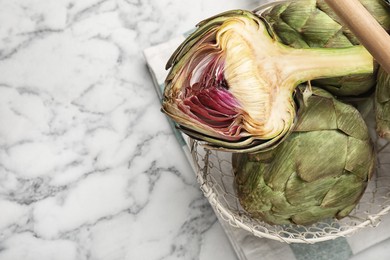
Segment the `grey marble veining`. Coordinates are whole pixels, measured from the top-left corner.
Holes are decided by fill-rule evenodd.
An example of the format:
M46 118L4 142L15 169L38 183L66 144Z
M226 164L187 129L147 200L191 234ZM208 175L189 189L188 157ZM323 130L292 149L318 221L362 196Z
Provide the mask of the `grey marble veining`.
M181 0L88 0L16 1L0 1L0 260L29 259L67 259L237 259L234 254L212 210L199 189L192 171L173 135L165 117L160 111L160 105L142 55L143 49L171 38L192 28L199 21L218 12L234 8L253 7L257 1L231 1L222 3L216 0L185 1Z

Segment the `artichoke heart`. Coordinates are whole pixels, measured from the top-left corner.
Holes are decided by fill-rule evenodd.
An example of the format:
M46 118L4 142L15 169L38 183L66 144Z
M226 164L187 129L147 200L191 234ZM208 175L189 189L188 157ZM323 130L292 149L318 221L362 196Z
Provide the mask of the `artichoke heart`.
M233 169L235 176L235 188L241 205L253 218L257 218L271 224L286 224L291 223L305 225L332 217L340 219L348 215L356 205L360 199L374 170L374 150L369 136L367 127L359 112L352 106L339 101L326 91L318 88L313 88L313 94L307 98L298 96L299 106L297 123L293 131L281 144L271 151L250 154L234 153L232 157ZM300 86L298 93L303 92Z
M296 109L293 97L294 90L300 83L319 78L372 73L374 69L373 57L361 46L353 46L346 48L320 48L298 49L284 45L270 35L267 23L251 12L242 10L234 10L217 15L199 23L197 29L176 50L167 64L167 68L171 68L165 83L163 111L175 121L181 130L192 137L206 142L210 147L239 152L250 152L269 149L276 146L291 131L296 115Z

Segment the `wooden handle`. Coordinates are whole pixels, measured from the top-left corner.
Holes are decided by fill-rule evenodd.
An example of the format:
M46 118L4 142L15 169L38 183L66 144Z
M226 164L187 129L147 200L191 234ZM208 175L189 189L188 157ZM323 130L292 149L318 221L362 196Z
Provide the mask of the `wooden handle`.
M390 74L390 36L372 16L358 0L324 0L335 12L340 18L371 54L378 63Z

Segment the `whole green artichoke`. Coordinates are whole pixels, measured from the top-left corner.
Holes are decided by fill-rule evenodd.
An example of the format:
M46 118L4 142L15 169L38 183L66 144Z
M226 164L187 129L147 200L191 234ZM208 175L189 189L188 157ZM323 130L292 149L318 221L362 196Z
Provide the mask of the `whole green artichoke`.
M262 15L269 24L275 37L284 44L297 48L311 48L315 47L332 48L341 48L359 44L359 42L353 34L345 27L337 16L329 6L322 0L300 0L277 4ZM376 82L375 73L367 73L369 74L352 75L314 80L313 84L326 89L335 95L342 96L358 96L366 93L373 89ZM390 30L390 11L384 0L359 0L386 30Z
M375 94L375 107L376 125L376 129L379 136L388 140L390 140L390 75L385 72L381 67L378 72L377 80L378 80L377 86Z
M343 218L351 212L360 199L373 172L374 166L374 153L366 125L358 111L350 105L341 102L332 97L328 92L317 88L313 88L313 94L306 99L302 96L298 97L299 103L298 119L294 131L276 148L272 151L254 154L233 154L232 158L236 189L239 200L242 206L252 217L260 219L271 224L283 224L292 223L305 225L330 217Z

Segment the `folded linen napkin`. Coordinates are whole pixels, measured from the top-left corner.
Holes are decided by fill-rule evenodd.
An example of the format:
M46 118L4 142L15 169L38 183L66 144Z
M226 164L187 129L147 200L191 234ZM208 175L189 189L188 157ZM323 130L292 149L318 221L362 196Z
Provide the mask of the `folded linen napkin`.
M320 260L339 259L339 260L359 258L358 254L382 242L390 244L390 214L383 216L379 226L375 228L368 227L349 237L341 237L336 239L314 244L288 244L269 239L257 237L246 231L232 226L217 214L219 220L237 255L238 259L243 260L251 260L260 259L264 260L283 259L295 259L299 260L314 259ZM164 86L164 81L168 71L165 70L165 64L178 45L184 40L185 36L180 36L167 42L148 48L144 50L144 55L154 83L158 97L162 100L162 93ZM192 166L194 166L190 152L189 144L186 137L174 127L174 123L169 119L172 129L176 136ZM390 249L388 255L390 257Z

